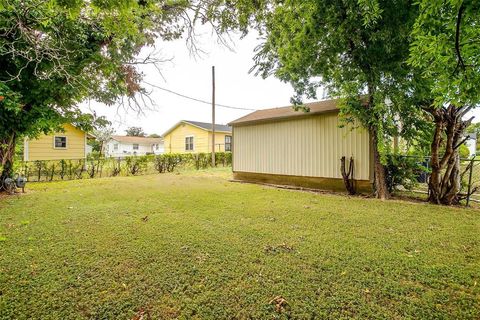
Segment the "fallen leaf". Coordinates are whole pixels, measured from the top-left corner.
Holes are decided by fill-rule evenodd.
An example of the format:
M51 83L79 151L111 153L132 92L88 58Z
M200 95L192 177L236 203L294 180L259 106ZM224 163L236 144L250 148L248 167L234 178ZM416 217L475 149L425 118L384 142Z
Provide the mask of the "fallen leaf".
M287 300L281 296L276 296L268 303L271 304L275 304L275 308L278 313L280 313L285 310L285 308L288 304Z
M140 309L137 313L131 320L142 320L150 318L149 315L148 310L147 312L144 308L140 308Z

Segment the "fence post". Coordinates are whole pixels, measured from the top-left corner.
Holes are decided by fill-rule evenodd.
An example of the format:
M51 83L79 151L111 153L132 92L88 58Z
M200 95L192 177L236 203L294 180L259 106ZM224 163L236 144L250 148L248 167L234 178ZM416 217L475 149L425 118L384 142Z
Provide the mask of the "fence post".
M470 162L469 178L468 183L467 195L466 204L467 208L469 205L471 193L472 174L473 170L474 162L474 157Z

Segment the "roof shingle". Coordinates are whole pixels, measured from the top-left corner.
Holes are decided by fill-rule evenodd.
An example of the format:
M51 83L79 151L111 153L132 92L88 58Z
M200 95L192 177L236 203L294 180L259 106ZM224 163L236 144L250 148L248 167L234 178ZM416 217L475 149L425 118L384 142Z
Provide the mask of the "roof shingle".
M209 131L212 131L212 125L211 123L207 123L195 121L183 120L184 122L189 123L202 128ZM216 131L231 132L231 127L227 125L219 124L215 124L215 129Z
M208 131L212 131L212 124L203 122L185 120L181 120L176 124L165 132L163 134L164 137L176 128L182 123L191 124L189 125L195 126ZM215 124L215 128L216 132L224 132L231 133L232 129L230 125Z

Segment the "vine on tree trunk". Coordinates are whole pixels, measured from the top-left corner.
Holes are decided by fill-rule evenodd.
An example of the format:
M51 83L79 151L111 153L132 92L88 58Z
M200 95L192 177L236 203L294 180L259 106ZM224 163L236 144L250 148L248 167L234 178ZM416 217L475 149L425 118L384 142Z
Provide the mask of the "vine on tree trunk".
M432 107L424 109L433 117L435 128L433 139L431 145L431 172L428 184L429 192L428 200L430 203L447 205L458 204L462 198L461 191L461 182L463 174L460 171L460 157L458 149L468 138L464 138L464 132L473 119L463 120L463 117L471 108L465 106L461 107L457 107L452 104L447 107L437 108Z

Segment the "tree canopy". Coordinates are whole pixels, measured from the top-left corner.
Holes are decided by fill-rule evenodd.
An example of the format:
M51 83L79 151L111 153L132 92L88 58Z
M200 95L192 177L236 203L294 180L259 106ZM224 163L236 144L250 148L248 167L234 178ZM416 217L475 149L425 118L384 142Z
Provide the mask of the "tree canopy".
M339 98L342 114L345 120L368 128L374 141L376 187L378 196L383 198L388 196L384 182L384 170L382 156L390 146L389 136L402 134L411 139L415 135L411 129L415 129L419 120L417 109L411 107L415 96L406 94L407 83L411 73L406 61L409 54L409 39L418 11L409 0L394 1L368 0L353 1L335 0L297 0L273 1L241 1L229 16L221 17L247 32L248 26L255 26L262 35L262 42L257 49L252 70L264 77L273 75L283 81L290 83L296 91L292 101L300 107L304 98L315 98L320 87L327 90L329 96ZM404 128L401 132L396 123L400 114L404 115Z
M129 136L145 137L146 135L142 128L140 127L130 127L126 130L126 135Z
M467 113L480 104L480 2L471 0L423 0L418 3L420 13L416 20L412 34L411 56L408 63L419 70L423 82L428 84L428 94L431 100L422 107L428 112L434 125L430 151L431 159L430 163L431 171L429 182L429 201L433 203L451 204L460 202L467 195L462 192L462 177L464 172L460 171L460 164L461 148L468 137L463 134L473 119L466 117Z
M421 0L419 4L420 14L416 20L412 34L413 40L409 62L422 71L422 77L431 81L431 92L434 99L435 106L440 107L446 104L452 104L458 107L463 106L477 106L480 100L480 2L471 0Z
M153 45L156 39L170 40L180 37L185 30L193 26L186 10L193 10L196 18L202 16L201 1L167 0L132 0L94 1L44 0L1 0L0 5L0 101L0 166L10 173L14 145L17 139L27 135L33 137L41 133L47 133L58 128L60 124L77 120L82 114L77 104L88 98L112 105L127 97L131 107L139 107L138 94L144 92L140 84L142 76L135 67L139 64L159 63L159 59L151 55L139 60L139 53L143 47Z

